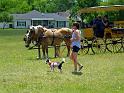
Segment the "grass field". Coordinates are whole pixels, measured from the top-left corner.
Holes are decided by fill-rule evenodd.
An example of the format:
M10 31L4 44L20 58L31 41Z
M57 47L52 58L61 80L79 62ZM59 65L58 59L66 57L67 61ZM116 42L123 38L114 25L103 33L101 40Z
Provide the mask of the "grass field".
M0 33L0 93L124 93L124 53L114 53L116 54L109 53L93 55L78 56L79 62L83 64L85 66L84 67L81 73L75 74L72 73L73 69L73 65L69 58L66 58L66 63L63 64L63 73L59 73L56 68L55 72L50 72L48 65L44 64L45 60L38 60L36 59L37 55L37 50L27 50L24 46L23 36L26 31L27 30L22 29L18 30L15 29L3 30L1 28ZM53 57L53 49L50 49L50 56ZM58 61L62 59L60 58L55 58L57 59L52 58L51 60L56 60Z

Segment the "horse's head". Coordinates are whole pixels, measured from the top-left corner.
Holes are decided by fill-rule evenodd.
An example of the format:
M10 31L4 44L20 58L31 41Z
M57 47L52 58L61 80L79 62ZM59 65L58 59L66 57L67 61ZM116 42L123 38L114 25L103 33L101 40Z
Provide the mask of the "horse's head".
M44 32L44 30L42 26L31 26L29 30L27 30L27 32L24 37L25 44L26 48L27 46L28 48L32 41L33 45L35 40L36 43L37 41L37 39L41 36L43 36Z
M60 33L61 33L63 39L67 46L70 46L71 42L70 37L71 39L72 34L72 30L68 28L62 28L57 31Z
M66 38L71 38L72 34L72 30L68 28L62 28L59 30L60 32L63 36L63 38L68 39Z
M24 37L25 45L25 47L29 47L29 46L31 43L34 32L33 29L29 29L29 31L28 29Z

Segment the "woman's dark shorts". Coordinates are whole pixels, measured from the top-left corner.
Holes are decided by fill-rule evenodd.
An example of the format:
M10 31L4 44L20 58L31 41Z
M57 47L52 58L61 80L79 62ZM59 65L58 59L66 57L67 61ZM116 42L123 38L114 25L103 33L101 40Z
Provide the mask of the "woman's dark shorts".
M77 52L81 49L79 47L75 46L73 46L72 49L73 52Z

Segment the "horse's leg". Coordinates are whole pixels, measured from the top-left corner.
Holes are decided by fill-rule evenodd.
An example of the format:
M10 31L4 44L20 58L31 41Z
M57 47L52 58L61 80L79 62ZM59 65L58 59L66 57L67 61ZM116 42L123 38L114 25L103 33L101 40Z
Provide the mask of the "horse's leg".
M44 60L45 56L45 47L46 46L42 45L42 51L43 55L42 57Z
M60 46L56 45L58 46L55 45L54 47L55 51L55 55L54 53L55 58L61 56L59 55L60 51Z
M70 39L68 40L64 40L68 51L67 56L67 58L70 54L70 47L71 49L70 45L71 45Z
M38 45L38 57L36 58L41 59L41 54L40 49L40 45Z
M67 58L70 54L70 45L68 45L66 46L68 51L67 56Z
M49 58L48 51L48 46L46 46L46 52L47 58Z
M60 46L56 46L57 48L56 49L56 53L57 57L60 57Z
M57 52L56 47L55 45L54 48L55 51L54 54L55 59L57 57L56 54L56 50Z

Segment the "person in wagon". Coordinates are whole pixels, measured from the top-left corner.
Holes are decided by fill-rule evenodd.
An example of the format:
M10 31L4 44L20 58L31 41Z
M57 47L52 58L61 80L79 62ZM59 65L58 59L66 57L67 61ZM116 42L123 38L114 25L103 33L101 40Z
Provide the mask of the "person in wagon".
M104 36L104 29L105 27L102 19L100 15L99 17L98 15L97 20L95 20L94 24L96 27L95 32L95 36L101 38L105 37Z
M93 28L94 34L95 37L97 33L96 21L97 23L98 17L96 17L92 20L91 24Z
M70 55L70 59L74 62L74 72L77 72L77 67L79 67L78 71L80 71L81 70L83 66L79 63L77 59L78 51L79 51L81 47L80 43L81 39L81 31L79 29L79 23L75 22L74 21L72 28L73 34L72 32L71 45L72 51Z
M109 26L109 22L108 15L106 15L102 18L104 19L102 20L105 27L106 28L110 27Z

